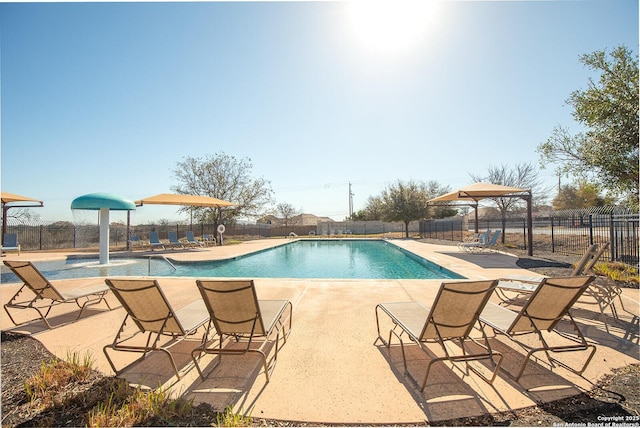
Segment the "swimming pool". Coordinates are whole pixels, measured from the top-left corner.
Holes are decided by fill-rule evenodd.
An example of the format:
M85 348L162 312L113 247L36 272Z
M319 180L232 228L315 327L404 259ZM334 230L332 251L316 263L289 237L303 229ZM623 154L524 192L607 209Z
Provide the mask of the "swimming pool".
M34 263L48 279L63 279L96 276L147 276L226 277L268 278L315 278L338 279L463 279L463 276L416 255L386 241L378 240L301 240L254 253L225 260L194 262L168 262L160 258L146 259L111 259L112 266L99 266L95 260L80 259L52 262L40 262ZM3 267L1 282L16 282L17 278Z

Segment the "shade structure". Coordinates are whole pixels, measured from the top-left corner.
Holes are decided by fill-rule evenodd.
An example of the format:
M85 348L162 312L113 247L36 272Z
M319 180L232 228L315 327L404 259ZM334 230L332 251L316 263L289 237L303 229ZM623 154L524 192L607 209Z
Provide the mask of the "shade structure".
M40 204L36 206L43 206L43 201L28 197L20 195L10 193L6 192L1 192L1 200L2 204L16 202L35 202Z
M429 200L428 203L460 200L465 201L478 201L487 198L521 194L523 195L529 192L529 189L524 189L506 186L488 183L479 182Z
M181 205L188 206L211 207L221 207L234 206L234 203L206 196L164 193L135 201L136 205L141 206L150 204L167 205Z
M10 193L6 192L1 192L2 214L3 214L2 221L2 243L4 240L4 236L6 232L7 222L7 212L9 208L21 208L40 207L44 206L43 201L28 197L20 195ZM16 204L14 203L29 203L28 205ZM6 205L10 203L12 205ZM35 205L31 203L37 203Z
M76 210L100 210L100 264L109 264L109 210L121 211L126 210L126 211L135 210L136 207L134 202L125 198L109 193L92 193L77 198L72 201L71 209Z
M426 203L436 205L440 202L444 203L454 201L462 201L475 206L476 233L478 230L478 222L477 205L478 201L488 198L505 197L514 197L524 199L527 203L527 229L528 227L527 240L528 253L531 257L533 253L532 224L532 203L531 190L500 185L489 183L478 182L430 200Z

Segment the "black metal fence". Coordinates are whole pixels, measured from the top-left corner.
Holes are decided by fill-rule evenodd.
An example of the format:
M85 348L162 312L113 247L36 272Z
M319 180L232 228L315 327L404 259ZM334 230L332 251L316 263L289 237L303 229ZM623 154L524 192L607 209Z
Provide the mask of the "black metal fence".
M78 225L68 222L55 222L57 223L32 225L24 224L8 224L6 233L16 233L22 250L46 250L95 248L99 246L99 225ZM215 224L198 224L192 225L178 224L140 225L132 226L128 233L126 224L112 223L109 229L110 247L126 247L129 235L137 235L142 241L148 241L150 231L157 232L160 240L167 240L169 231L175 231L179 238L184 238L186 231L192 230L195 236L200 238L205 234L217 235ZM273 227L268 224L238 224L233 226L227 226L224 235L226 239L240 238L245 239L269 238L275 236L283 236L291 232L297 233L301 232L308 233L309 227L302 229L296 226L282 227Z
M464 233L468 228L466 219L462 217L455 217L453 218L428 220L420 222L420 235L426 238L447 240L459 242L463 240Z
M262 223L225 225L224 240L235 239L245 240L289 236L293 235L302 236L326 236L345 235L372 236L376 235L402 237L405 233L405 224L400 222L321 222L317 226L289 225L278 226ZM10 220L6 233L16 233L22 250L96 249L99 245L99 225L76 224L69 222L57 222L49 224L22 224ZM200 240L205 233L217 237L216 224L152 224L131 226L129 232L126 225L121 223L111 223L109 232L110 248L126 248L130 235L136 235L143 241L149 241L149 232L157 232L160 240L167 241L169 232L176 232L179 238L184 238L186 231L193 231L196 238ZM419 222L412 222L409 226L410 233L415 234L419 233Z
M551 236L551 251L570 254L574 254L576 249L583 249L594 243L610 242L609 260L620 261L632 265L638 265L640 240L638 235L640 219L638 213L631 213L615 209L593 209L591 210L578 210L557 212L548 219Z
M552 212L548 215L534 217L533 222L533 243L534 251L548 251L565 255L582 255L589 245L596 243L610 242L610 250L604 257L611 261L618 261L637 266L640 260L639 214L612 207L598 207L598 208ZM455 241L461 241L463 235L474 229L474 220L468 222L461 217L424 221L421 225L421 232L425 237ZM507 218L504 224L505 232L500 241L507 246L527 249L527 223L524 217ZM499 218L480 218L478 222L478 230L503 230L503 220Z

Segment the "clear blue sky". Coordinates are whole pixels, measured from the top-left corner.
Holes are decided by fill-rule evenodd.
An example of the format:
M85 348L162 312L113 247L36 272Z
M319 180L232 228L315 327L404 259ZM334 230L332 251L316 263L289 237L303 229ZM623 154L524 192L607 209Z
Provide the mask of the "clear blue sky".
M342 2L49 3L0 3L1 81L2 190L44 200L45 207L36 209L43 220L74 220L70 201L89 192L111 192L134 200L169 191L176 182L172 171L185 156L202 157L220 152L253 161L253 175L271 182L276 201L288 203L301 211L342 220L348 213L348 182L352 183L355 211L363 208L369 195L377 195L389 184L401 180L435 180L454 189L471 183L469 173L481 175L492 165L540 161L535 151L558 124L579 131L565 102L572 91L587 87L589 72L578 60L582 54L624 45L638 52L638 2L634 0L576 1L448 1L402 15L396 10L383 10L381 18ZM134 224L162 218L187 220L172 207L144 206L132 213ZM541 177L550 184L558 183L552 167L541 171Z

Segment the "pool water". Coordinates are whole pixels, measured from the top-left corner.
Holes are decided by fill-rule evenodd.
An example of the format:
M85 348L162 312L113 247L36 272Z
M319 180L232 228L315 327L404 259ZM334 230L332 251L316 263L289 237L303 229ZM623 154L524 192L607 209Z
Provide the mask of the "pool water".
M388 242L379 240L351 240L305 240L297 241L255 253L226 260L199 262L180 262L172 261L173 266L163 259L129 259L125 260L111 259L113 266L106 267L97 265L96 261L80 260L34 263L48 279L57 279L96 276L147 276L226 277L268 278L315 278L338 279L460 279L464 277ZM17 282L16 278L3 267L2 282Z

